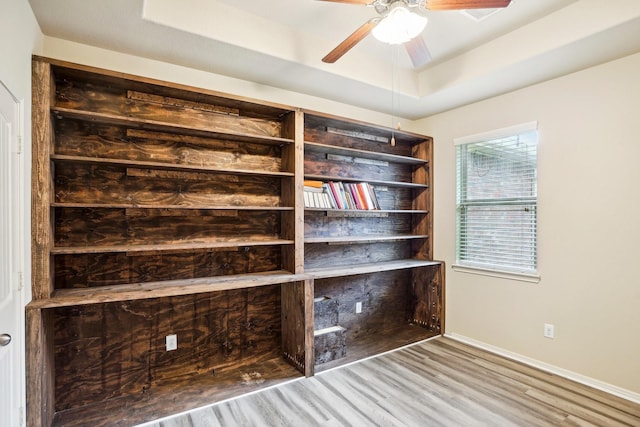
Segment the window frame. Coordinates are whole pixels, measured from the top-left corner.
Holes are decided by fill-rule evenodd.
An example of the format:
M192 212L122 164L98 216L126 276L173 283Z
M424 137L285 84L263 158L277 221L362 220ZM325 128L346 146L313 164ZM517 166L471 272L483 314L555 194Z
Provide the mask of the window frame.
M459 256L460 240L461 236L459 227L462 221L459 201L457 195L460 186L458 170L458 146L495 140L507 138L536 131L536 157L538 151L539 139L537 134L538 128L537 120L517 125L457 138L454 139L456 167L456 222L455 245L456 251L455 262L451 267L456 271L536 283L540 281L538 258L538 194L534 197L523 197L518 199L520 203L533 203L535 207L535 231L534 235L535 255L535 264L531 270L520 269L507 266L477 264L471 261L460 261ZM536 174L536 187L538 179ZM467 201L466 206L471 205Z

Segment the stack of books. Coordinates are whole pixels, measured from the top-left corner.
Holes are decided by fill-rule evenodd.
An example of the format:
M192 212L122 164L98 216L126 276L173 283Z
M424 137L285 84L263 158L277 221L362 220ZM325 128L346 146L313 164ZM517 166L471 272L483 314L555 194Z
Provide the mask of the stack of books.
M304 180L304 199L306 208L334 209L351 210L380 210L380 206L373 186L366 182L354 183L328 182Z

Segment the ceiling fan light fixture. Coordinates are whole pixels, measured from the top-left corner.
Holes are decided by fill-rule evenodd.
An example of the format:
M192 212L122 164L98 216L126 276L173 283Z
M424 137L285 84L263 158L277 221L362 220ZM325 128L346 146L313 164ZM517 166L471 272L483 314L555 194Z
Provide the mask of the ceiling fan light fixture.
M427 18L412 12L402 5L397 5L391 9L387 15L379 23L372 31L373 36L379 41L390 44L400 44L405 43L417 36L423 31L427 23Z

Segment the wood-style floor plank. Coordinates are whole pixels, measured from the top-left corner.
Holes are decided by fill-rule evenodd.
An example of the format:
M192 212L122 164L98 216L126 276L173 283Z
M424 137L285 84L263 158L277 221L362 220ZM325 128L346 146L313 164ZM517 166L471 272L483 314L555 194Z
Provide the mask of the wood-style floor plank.
M311 426L326 427L349 426L429 426L570 427L617 426L640 427L640 405L532 367L444 337L438 337L386 354L323 372L311 378L305 378L193 411L167 419L145 424L146 427L286 426Z
M495 412L514 422L526 422L528 426L545 421L551 425L564 419L565 415L560 413L552 408L548 408L532 399L523 399L519 398L528 390L525 386L515 383L508 378L496 375L487 370L477 367L473 363L463 364L451 357L439 354L436 347L430 347L428 352L424 349L407 349L411 352L419 350L425 354L423 365L432 369L437 369L448 381L457 384L462 394L481 401Z
M571 381L550 373L542 371L515 361L506 359L491 353L451 340L447 340L437 343L438 346L455 348L456 354L461 350L478 355L473 359L474 363L492 371L499 373L505 377L526 385L531 388L554 395L564 390L569 391L562 396L565 401L580 405L587 399L589 403L588 408L595 411L603 413L609 418L633 425L640 416L640 405L630 401L622 399L602 391Z
M473 362L500 372L506 372L509 376L536 387L542 387L544 383L549 383L553 386L564 388L570 392L566 397L586 398L602 404L610 408L618 408L622 411L640 417L640 406L633 402L619 398L606 392L571 381L566 381L561 377L500 356L450 339L435 341L433 343L443 348L451 348L458 354L463 353L468 355Z

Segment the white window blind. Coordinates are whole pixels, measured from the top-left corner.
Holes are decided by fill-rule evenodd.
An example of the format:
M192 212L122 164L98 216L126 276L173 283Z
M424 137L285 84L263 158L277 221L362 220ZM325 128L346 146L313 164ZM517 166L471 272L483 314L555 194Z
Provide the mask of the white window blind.
M457 179L457 265L528 274L537 272L537 141L536 122L483 134L456 139Z

